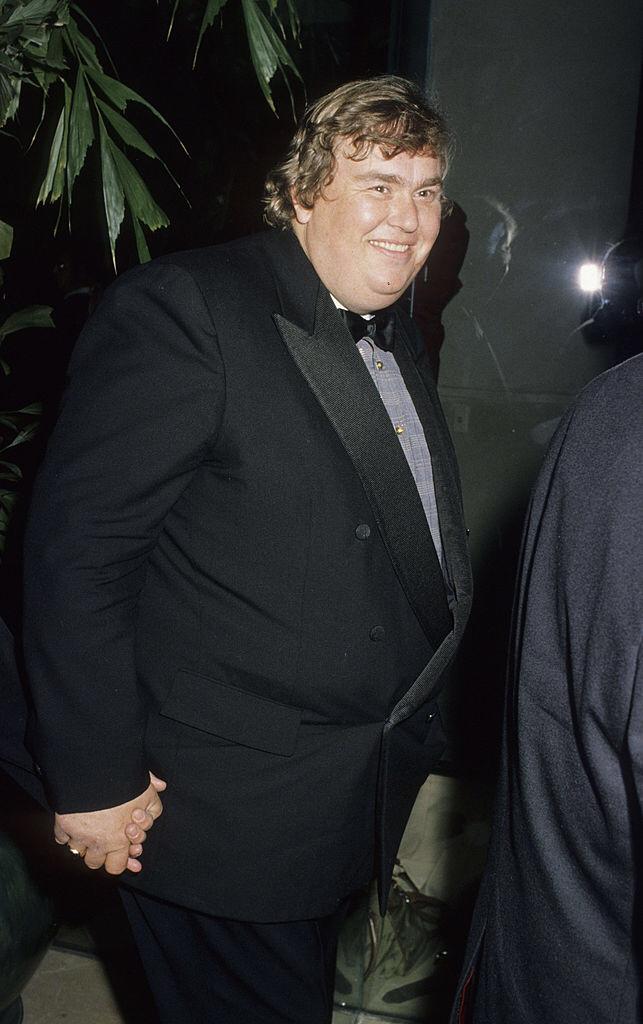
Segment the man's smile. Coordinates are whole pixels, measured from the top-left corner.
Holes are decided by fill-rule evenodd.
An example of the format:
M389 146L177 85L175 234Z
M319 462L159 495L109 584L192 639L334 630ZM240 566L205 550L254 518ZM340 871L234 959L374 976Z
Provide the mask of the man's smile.
M405 253L412 247L407 243L398 243L380 240L369 240L369 244L377 248L383 249L388 252L401 253Z

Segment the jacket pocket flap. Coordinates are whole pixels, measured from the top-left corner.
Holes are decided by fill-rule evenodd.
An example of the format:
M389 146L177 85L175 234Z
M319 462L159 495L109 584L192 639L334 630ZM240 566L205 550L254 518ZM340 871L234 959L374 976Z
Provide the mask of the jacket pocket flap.
M300 710L221 683L211 678L186 671L178 671L171 692L160 709L160 715L239 744L268 752L288 756L294 752L301 716Z

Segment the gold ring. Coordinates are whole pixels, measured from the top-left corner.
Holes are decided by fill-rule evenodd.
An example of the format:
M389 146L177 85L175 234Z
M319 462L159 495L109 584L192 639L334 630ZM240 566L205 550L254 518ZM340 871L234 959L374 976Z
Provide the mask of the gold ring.
M69 847L68 846L69 850L73 855L80 855L80 851L70 846Z

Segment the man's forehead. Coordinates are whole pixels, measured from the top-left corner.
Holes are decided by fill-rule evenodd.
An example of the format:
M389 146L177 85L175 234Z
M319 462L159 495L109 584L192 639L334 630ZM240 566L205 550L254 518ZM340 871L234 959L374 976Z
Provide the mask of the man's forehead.
M406 181L411 177L414 182L421 181L423 185L438 184L443 181L443 168L442 163L433 150L427 148L421 151L409 150L387 151L378 145L373 145L368 152L357 155L339 151L336 158L335 174L341 169L342 178L347 176L354 181L366 181L374 178L395 183Z
M434 148L428 145L419 149L414 148L408 149L398 144L394 138L387 142L379 142L363 140L358 137L340 137L336 142L333 148L335 157L343 157L354 162L360 162L370 157L383 160L390 160L399 155L410 157L431 158L439 161L440 159Z
M353 170L350 176L355 181L366 181L374 180L396 184L404 183L407 179L408 175L385 170L381 164L362 170ZM435 173L417 174L418 182L423 185L428 185L441 184L443 180L438 168ZM419 168L420 171L425 168Z

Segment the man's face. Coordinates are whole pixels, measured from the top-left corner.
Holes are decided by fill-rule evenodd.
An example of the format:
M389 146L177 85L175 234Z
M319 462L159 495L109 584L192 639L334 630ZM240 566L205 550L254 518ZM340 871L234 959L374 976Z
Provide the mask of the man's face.
M336 154L336 171L332 181L315 201L312 209L305 209L293 198L296 216L292 227L323 283L341 304L358 313L368 313L389 306L404 292L423 264L439 232L441 215L441 180L440 163L434 156L402 152L388 160L376 146L365 159L351 160L344 152L351 145L340 142Z

